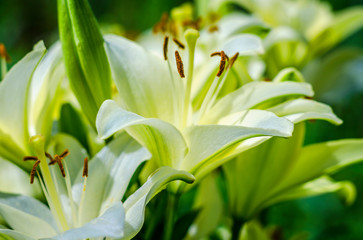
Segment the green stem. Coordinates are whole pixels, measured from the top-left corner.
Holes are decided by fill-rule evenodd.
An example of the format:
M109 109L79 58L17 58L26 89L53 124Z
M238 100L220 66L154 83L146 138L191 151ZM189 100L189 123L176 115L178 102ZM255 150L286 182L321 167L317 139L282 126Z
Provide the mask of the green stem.
M168 193L168 198L166 216L166 223L164 227L164 231L163 240L171 240L172 238L173 231L175 220L175 214L177 209L178 203L178 196L177 196L173 193Z

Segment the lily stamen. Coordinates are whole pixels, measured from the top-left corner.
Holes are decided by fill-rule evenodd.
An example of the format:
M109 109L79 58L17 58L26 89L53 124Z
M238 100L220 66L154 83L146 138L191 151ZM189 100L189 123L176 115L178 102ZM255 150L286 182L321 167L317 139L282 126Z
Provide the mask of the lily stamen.
M36 160L36 162L34 164L30 174L30 184L33 184L34 180L34 176L36 172L36 169L40 163L40 160Z
M179 48L184 49L185 49L185 45L178 40L179 39L173 38L173 42L174 41L176 45L178 45Z
M48 153L47 152L45 153L46 157L50 160L49 165L55 165L53 164L57 163L60 169L61 173L63 177L67 177L66 176L63 164L62 165L62 160L67 156L69 155L69 152L66 148L63 153L59 155L55 155L54 158Z
M224 51L221 51L220 54L221 58L220 62L219 69L216 76L219 77L220 77L223 72L225 68L226 61L228 58L226 54L225 55Z
M239 55L238 51L236 54L232 56L228 63L227 69L228 67L229 69L232 68L233 65L237 59Z
M84 162L83 175L81 176L85 177L88 177L88 159L89 158L85 157Z
M184 71L184 66L182 60L178 51L175 51L175 56L177 68L179 74L181 78L185 78Z
M35 161L39 159L35 156L25 156L24 158L23 156L23 161Z
M168 48L168 42L169 38L170 37L166 36L164 38L163 49L163 53L165 62L167 60L168 60L167 54Z

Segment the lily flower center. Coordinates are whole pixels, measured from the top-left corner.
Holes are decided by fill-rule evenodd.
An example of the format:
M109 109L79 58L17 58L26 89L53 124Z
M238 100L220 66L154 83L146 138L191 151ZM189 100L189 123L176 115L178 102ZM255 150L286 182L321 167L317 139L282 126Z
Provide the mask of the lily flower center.
M84 158L83 178L84 176L83 190L79 207L77 212L75 204L73 200L71 181L69 171L65 159L70 153L67 148L61 154L53 156L47 152L44 151L44 137L38 135L31 138L31 143L37 156L26 156L22 159L25 161L35 161L30 174L30 183L33 184L35 175L37 175L44 194L49 205L51 211L60 229L63 231L70 229L70 226L79 227L82 205L83 205L88 175L88 158ZM66 188L71 210L72 218L72 223L68 222L62 206L60 198L58 178L55 175L54 168L48 167L57 164L60 170L61 174L65 181ZM38 167L40 168L40 172L38 171ZM46 161L48 157L49 161Z

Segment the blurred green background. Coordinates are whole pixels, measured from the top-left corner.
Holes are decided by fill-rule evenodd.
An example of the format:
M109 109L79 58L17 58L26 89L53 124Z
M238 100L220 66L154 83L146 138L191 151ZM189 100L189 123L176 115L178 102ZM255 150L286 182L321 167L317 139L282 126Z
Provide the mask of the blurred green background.
M310 239L321 239L358 240L363 238L363 164L356 164L332 176L338 180L351 180L357 187L357 199L353 206L345 206L337 196L332 194L278 204L265 211L262 220L268 225L277 225L281 227L283 237L275 240L286 239L299 232L309 232ZM4 43L12 59L11 65L15 63L29 51L36 42L44 40L47 48L58 39L56 4L56 0L39 0L35 1L23 0L0 0L0 42ZM122 32L128 36L135 36L140 32L153 26L159 19L162 13L186 1L180 0L171 1L167 0L105 0L101 1L90 0L91 5L101 26L105 26L115 32ZM306 143L311 143L342 138L363 138L363 91L355 91L338 102L330 103L337 115L344 120L344 124L338 127L322 122L308 123ZM360 30L337 46L332 51L342 47L357 47L363 50L363 30ZM337 11L356 5L363 4L363 0L331 0L332 10ZM363 58L355 64L355 69L361 72L360 80L363 87Z

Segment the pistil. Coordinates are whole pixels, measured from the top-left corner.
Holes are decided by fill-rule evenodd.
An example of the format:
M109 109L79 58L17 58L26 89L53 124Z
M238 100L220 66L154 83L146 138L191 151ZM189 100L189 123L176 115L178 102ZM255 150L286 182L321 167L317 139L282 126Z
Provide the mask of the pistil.
M44 149L44 143L45 141L43 136L38 135L33 137L32 137L30 141L34 149L39 162L39 165L41 170L48 196L49 196L48 202L52 205L54 210L54 214L57 218L62 229L64 231L68 230L69 228L67 221L63 212L60 200L54 183L48 166Z
M196 42L199 37L199 33L197 30L193 29L190 29L186 30L184 35L187 43L188 51L188 62L187 79L185 92L183 110L183 117L182 126L185 127L188 125L189 114L191 105L191 89L193 76L194 64L194 58Z

